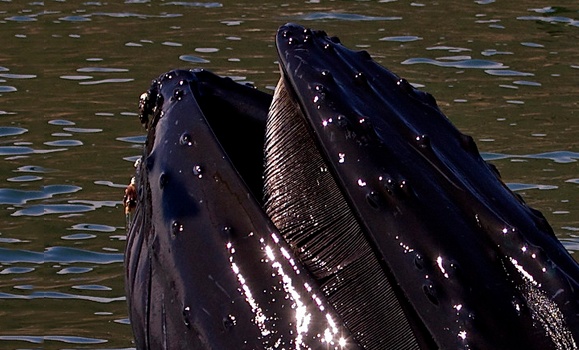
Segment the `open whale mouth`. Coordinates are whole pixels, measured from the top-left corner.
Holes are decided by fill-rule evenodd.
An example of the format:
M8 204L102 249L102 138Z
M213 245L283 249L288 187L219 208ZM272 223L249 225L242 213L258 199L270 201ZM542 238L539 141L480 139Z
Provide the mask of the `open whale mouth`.
M433 98L374 62L366 52L354 52L342 46L337 38L293 24L280 27L276 39L282 76L273 96L202 70L168 72L157 79L141 100L141 120L148 130L143 159L136 172L137 204L128 236L126 254L126 285L131 321L138 348L287 349L386 349L483 348L574 349L579 338L579 270L540 213L528 207L501 182L495 169L482 160L472 139L460 133L439 110Z

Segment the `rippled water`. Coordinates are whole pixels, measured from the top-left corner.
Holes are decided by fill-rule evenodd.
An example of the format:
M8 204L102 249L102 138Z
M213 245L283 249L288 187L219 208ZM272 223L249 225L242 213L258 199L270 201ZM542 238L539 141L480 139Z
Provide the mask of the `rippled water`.
M360 1L232 2L193 2L128 0L123 2L44 1L1 1L0 9L0 249L0 348L129 348L133 346L126 310L123 283L124 218L120 201L145 137L136 118L137 99L154 77L171 68L203 67L270 91L279 77L272 37L278 26L291 20L338 35L346 46L368 50L379 62L436 97L442 109L462 131L473 135L486 159L497 165L509 186L546 215L559 238L577 259L579 255L579 135L578 122L579 78L579 6L573 1L548 2L532 1L506 3L489 0L455 3L433 1Z

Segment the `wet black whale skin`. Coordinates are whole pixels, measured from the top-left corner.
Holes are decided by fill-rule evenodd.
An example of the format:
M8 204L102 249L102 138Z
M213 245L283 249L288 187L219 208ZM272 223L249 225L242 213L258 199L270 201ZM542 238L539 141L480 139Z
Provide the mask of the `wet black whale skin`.
M149 120L147 115L142 115L149 131L142 162L137 170L138 203L127 239L126 262L126 285L131 321L138 349L263 349L278 346L293 348L299 346L320 347L328 328L332 334L327 338L337 342L341 339L349 344L348 348L359 348L321 294L313 298L315 283L299 263L285 257L291 250L283 241L225 154L199 107L205 93L217 94L214 90L208 93L204 84L208 81L234 93L240 91L266 114L271 96L203 71L173 71L160 76L149 93L155 100L156 111ZM219 111L227 107L222 100Z
M351 51L324 33L289 24L281 27L275 39L286 84L306 117L312 137L395 288L414 331L412 344L400 344L400 348L539 349L572 348L579 338L578 301L579 267L560 244L542 215L525 204L502 183L494 169L482 160L472 139L460 133L439 110L433 98L374 62L367 53ZM138 202L126 244L126 286L132 326L138 349L259 349L273 346L327 348L323 338L329 328L334 348L360 348L372 334L351 334L341 319L340 305L329 305L313 280L263 212L256 197L260 192L261 148L270 96L201 70L168 72L153 83L141 115L148 131L143 160L137 171ZM307 327L296 333L301 319L295 307L302 304L312 318Z
M461 134L440 111L433 97L414 88L407 82L373 61L367 53L351 51L340 44L337 38L293 24L288 24L279 29L276 39L282 70L307 118L312 133L352 208L386 262L404 293L438 345L443 348L462 348L467 344L475 348L554 348L553 340L563 348L573 347L579 337L579 272L578 265L555 237L551 228L540 212L529 207L502 182L494 168L483 161L471 137Z

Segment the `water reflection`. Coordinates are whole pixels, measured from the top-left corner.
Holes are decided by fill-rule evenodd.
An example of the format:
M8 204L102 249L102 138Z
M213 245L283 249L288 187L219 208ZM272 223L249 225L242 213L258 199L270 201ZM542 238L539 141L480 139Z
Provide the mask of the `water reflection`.
M56 1L2 2L0 32L3 60L0 67L0 202L0 277L3 304L0 341L3 348L18 348L49 341L52 349L98 344L99 348L126 348L132 346L124 299L122 253L124 245L124 220L120 201L145 138L135 115L138 96L155 76L171 68L200 66L243 82L252 82L262 90L272 89L279 77L273 41L274 30L285 21L298 21L338 36L349 46L367 49L378 61L434 95L445 113L463 130L475 137L485 158L498 166L506 183L546 215L567 249L577 254L579 242L578 198L576 104L578 94L576 32L578 24L576 8L534 1L522 3L487 0L465 3L459 7L442 2L361 1L337 2L310 1L252 4L231 1L199 2L128 0L121 3Z
M468 56L456 56L454 57L442 57L437 59L419 58L414 58L403 61L402 64L416 64L423 63L430 64L442 67L463 68L470 68L485 69L489 70L493 69L492 72L500 72L494 69L501 68L508 68L501 63L487 60L473 59Z

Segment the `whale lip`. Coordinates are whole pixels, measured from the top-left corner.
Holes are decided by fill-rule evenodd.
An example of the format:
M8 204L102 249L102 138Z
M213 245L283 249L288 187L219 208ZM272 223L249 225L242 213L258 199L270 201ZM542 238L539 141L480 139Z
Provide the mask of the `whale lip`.
M557 239L541 213L529 207L502 182L496 169L482 159L472 138L459 132L440 110L432 96L415 88L408 82L374 62L366 51L349 51L338 39L289 22L278 30L276 41L282 73L328 166L360 224L382 258L418 317L413 322L422 322L439 347L452 348L468 346L499 348L525 347L548 348L569 346L579 340L579 266Z
M271 96L205 71L176 70L165 73L156 80L147 94L151 103L143 103L142 118L148 130L142 160L138 166L136 184L138 199L133 219L127 235L126 258L126 284L131 323L138 348L154 349L173 348L255 349L281 347L290 348L319 348L326 343L342 344L351 350L360 348L301 263L291 257L291 249L283 240L252 194L248 184L253 180L241 177L255 175L256 169L240 170L247 160L239 155L256 154L260 160L261 150L243 138L238 127L233 130L222 129L213 119L228 120L228 126L246 123L263 124ZM250 132L263 133L263 129Z

